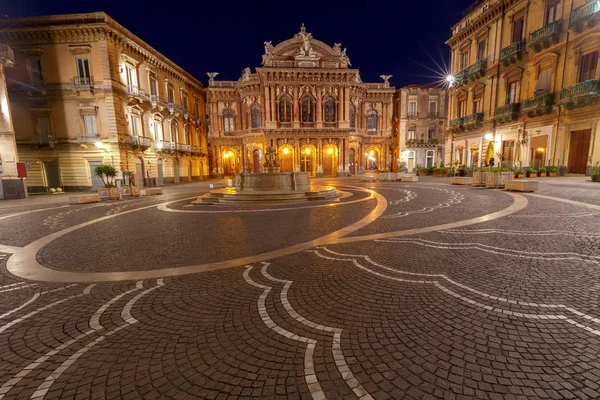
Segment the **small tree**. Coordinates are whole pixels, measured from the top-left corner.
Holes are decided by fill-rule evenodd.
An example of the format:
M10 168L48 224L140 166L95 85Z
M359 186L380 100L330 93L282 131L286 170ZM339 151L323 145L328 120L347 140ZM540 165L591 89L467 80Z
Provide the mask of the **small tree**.
M114 179L117 174L117 170L113 166L105 164L98 165L94 169L94 174L99 177L100 177L103 183L105 188L110 188L115 187L114 183Z
M123 174L127 179L127 182L128 186L135 186L135 181L134 177L135 173L132 171L124 171Z
M502 163L504 160L505 154L502 152L496 152L496 157L498 158L499 162L499 167L502 167Z

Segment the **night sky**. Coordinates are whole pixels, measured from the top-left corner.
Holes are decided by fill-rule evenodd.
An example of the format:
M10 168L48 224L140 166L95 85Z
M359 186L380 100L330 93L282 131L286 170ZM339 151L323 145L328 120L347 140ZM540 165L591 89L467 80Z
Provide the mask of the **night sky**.
M0 0L0 13L10 17L103 11L206 84L206 71L220 71L217 80L238 80L244 67L259 68L264 50L263 42L271 40L274 45L293 36L303 21L313 37L332 46L336 41L346 47L353 68L358 68L364 82L379 82L381 74L394 75L390 82L398 88L412 83L425 84L437 80L426 67L439 71L444 62L448 63L449 53L445 41L449 38L451 26L458 22L462 13L475 0L434 0L392 1L372 0L350 1L288 1L190 0L135 1L115 0Z

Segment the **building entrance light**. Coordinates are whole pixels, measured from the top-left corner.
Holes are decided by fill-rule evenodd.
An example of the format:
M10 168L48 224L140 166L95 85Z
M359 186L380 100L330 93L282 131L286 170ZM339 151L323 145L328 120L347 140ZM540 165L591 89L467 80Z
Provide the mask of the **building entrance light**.
M491 133L486 133L484 137L486 140L491 141L494 139L494 135Z

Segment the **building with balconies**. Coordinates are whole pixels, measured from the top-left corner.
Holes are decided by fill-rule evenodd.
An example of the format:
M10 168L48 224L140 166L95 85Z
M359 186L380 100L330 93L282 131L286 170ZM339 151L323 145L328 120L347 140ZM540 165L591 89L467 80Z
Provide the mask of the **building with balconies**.
M100 13L0 19L0 42L8 43L14 51L15 67L7 70L8 91L19 157L27 166L27 184L29 192L41 192L60 187L67 191L96 190L102 183L92 172L94 167L103 163L111 164L121 171L134 171L136 185L145 186L200 179L208 176L207 137L204 91L203 84L104 13Z
M435 86L421 85L411 85L399 89L395 97L394 110L394 120L398 122L398 141L400 149L399 156L399 161L405 163L406 167L409 172L415 171L417 165L426 168L443 165L444 161L445 128L447 124L447 90Z
M261 171L266 147L275 147L281 171L303 171L315 176L332 176L362 173L366 170L389 169L397 165L392 130L392 101L395 90L388 82L389 76L382 76L383 83L363 83L357 69L352 69L345 49L336 44L332 47L314 38L303 25L295 36L274 46L266 41L262 65L253 72L249 67L245 69L238 81L219 81L214 79L218 73L208 73L210 78L207 93L210 121L211 171L215 176L228 175L241 171Z
M592 164L600 161L600 113L599 94L600 70L598 63L600 47L600 3L595 0L544 0L537 2L522 0L490 0L476 2L466 10L461 21L452 28L452 36L447 43L452 49L451 63L454 80L449 93L449 119L446 149L446 163L457 160L468 165L483 166L493 157L497 161L501 156L505 164L538 167L548 165L562 166L567 173L586 173ZM475 67L480 73L473 79L469 79L473 66L486 59L485 73L481 67ZM478 123L468 124L473 113L483 114Z

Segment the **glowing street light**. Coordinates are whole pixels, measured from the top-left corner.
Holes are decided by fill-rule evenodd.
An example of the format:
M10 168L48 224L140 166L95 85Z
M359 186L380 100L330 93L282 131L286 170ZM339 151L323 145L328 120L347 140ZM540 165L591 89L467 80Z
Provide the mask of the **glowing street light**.
M494 135L491 133L486 133L484 137L486 140L490 141L494 139Z
M289 150L286 146L283 150L283 154L286 155L290 154L289 153Z
M331 155L332 153L333 155L333 149L331 148L330 147L327 151L327 153Z
M311 150L310 148L306 148L305 150L305 154L309 155L311 154Z
M95 147L99 149L102 149L104 147L102 142L100 141L96 141L95 143Z

